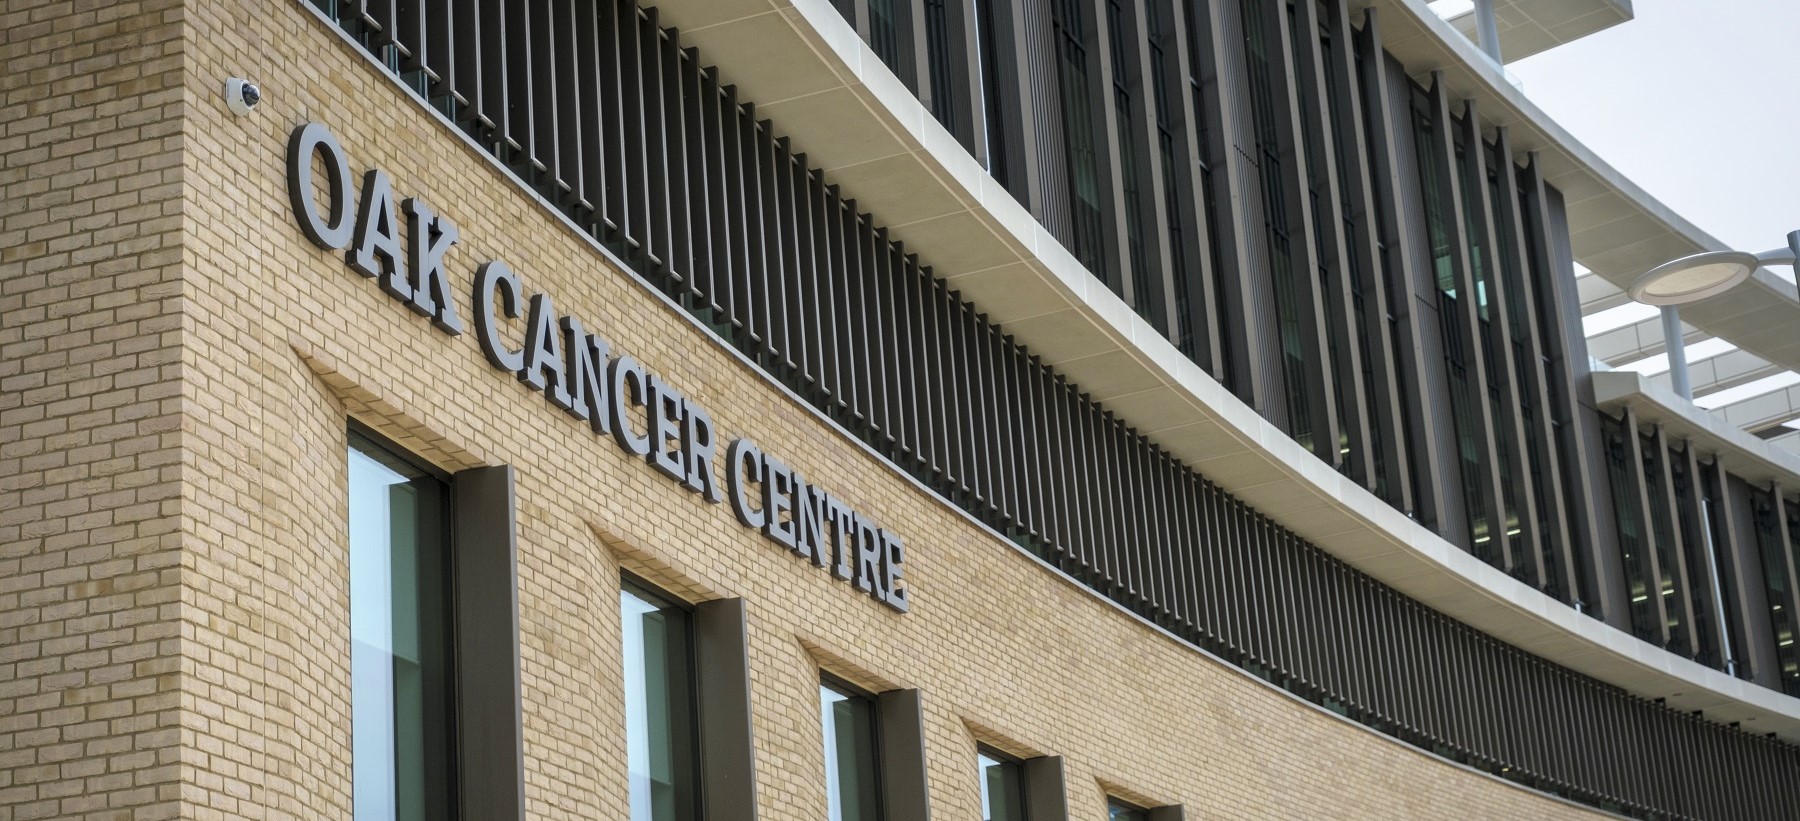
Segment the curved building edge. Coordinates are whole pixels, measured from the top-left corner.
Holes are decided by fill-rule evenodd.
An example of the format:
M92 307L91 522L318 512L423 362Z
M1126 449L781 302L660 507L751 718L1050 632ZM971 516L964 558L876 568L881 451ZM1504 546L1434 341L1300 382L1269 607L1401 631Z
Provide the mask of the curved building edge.
M664 0L656 4L664 23L676 27L749 96L762 95L759 111L774 117L833 178L857 195L859 207L892 220L889 232L933 266L934 272L1115 413L1254 508L1364 572L1424 604L1525 651L1671 707L1800 741L1800 700L1676 655L1586 615L1475 558L1328 466L1210 376L1111 291L994 179L879 58L828 0L743 0L727 3ZM1499 109L1501 124L1517 121L1520 148L1539 148L1547 179L1576 175L1608 188L1618 201L1592 205L1649 215L1643 236L1626 240L1630 256L1591 255L1625 269L1646 256L1715 247L1719 244L1611 169L1534 107L1460 35L1416 0L1358 3L1411 22L1448 59L1418 68L1443 70L1451 92L1479 100L1485 119ZM785 27L758 20L756 39L745 38L735 24L760 15L780 15ZM804 110L808 116L781 116L784 110Z

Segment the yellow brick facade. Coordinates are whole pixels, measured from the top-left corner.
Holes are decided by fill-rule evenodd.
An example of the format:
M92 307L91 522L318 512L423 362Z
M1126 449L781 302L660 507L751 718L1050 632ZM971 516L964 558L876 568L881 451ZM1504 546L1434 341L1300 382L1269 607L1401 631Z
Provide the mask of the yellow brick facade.
M1103 819L1104 792L1186 808L1190 818L1548 818L1595 814L1438 760L1289 697L1160 633L1031 559L925 491L771 383L616 266L296 1L89 6L13 1L5 9L7 70L0 80L5 212L0 236L0 776L0 821L61 817L348 819L351 800L345 424L355 417L444 470L504 463L516 468L526 803L532 819L622 819L627 813L617 592L622 569L694 600L735 595L747 599L760 817L777 821L825 815L817 682L821 668L868 687L922 690L933 818L978 818L975 745L1065 757L1070 818ZM283 155L289 131L306 120L326 123L344 144L353 173L384 168L402 196L421 196L462 230L447 263L466 319L475 265L494 258L712 411L722 441L744 435L907 539L911 614L899 615L791 556L578 423L484 360L473 336L447 337L303 237L288 208ZM218 89L232 75L258 80L267 99L247 118L228 113Z
M183 719L180 601L184 532L181 520L182 261L182 29L179 2L55 5L25 1L0 5L0 340L0 820L60 817L174 818L180 814L179 752Z

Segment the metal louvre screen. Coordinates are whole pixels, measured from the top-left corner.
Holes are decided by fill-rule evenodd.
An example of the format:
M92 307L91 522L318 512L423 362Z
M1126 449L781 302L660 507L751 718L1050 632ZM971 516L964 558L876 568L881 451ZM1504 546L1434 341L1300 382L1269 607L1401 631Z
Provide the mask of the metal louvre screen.
M948 287L822 174L649 10L627 0L511 0L493 3L323 3L326 16L558 208L769 373L950 501L1087 585L1184 638L1321 705L1433 752L1547 791L1642 817L1773 817L1800 804L1796 748L1672 711L1525 654L1396 593L1258 514L1140 435L1046 365ZM1113 18L1123 28L1145 19L1143 2L1095 1L1079 12L1089 21ZM891 39L932 28L884 17L864 29ZM1155 98L1138 97L1132 116L1160 119ZM1319 287L1309 268L1295 271L1296 286ZM1137 185L1162 186L1169 175L1139 174ZM1145 190L1141 203L1154 207L1167 193ZM1042 18L1051 10L1042 4L1014 11ZM1271 36L1268 50L1279 53L1292 41ZM1178 2L1166 19L1191 20ZM1146 234L1167 221L1141 219Z

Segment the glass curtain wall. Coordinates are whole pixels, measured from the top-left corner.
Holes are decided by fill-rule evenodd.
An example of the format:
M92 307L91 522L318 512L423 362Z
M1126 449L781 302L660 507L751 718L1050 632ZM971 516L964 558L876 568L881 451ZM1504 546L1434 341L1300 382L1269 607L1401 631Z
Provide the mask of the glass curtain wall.
M1157 277L1145 239L1141 184L1155 185L1150 181L1140 181L1136 134L1137 115L1134 111L1133 80L1137 73L1132 50L1126 39L1129 28L1119 0L1106 0L1105 7L1112 71L1112 90L1115 113L1115 142L1118 159L1117 171L1123 197L1126 235L1125 244L1130 263L1131 288L1129 292L1133 309L1166 337L1170 332L1158 293ZM1117 291L1122 295L1126 293L1121 286Z
M1800 695L1800 649L1796 649L1796 615L1790 608L1791 598L1789 568L1791 557L1786 554L1780 530L1783 524L1777 520L1774 494L1755 488L1749 490L1753 509L1752 528L1754 532L1762 565L1766 599L1770 610L1776 662L1783 691L1790 695Z
M1655 586L1643 512L1634 489L1628 433L1623 422L1601 414L1601 428L1605 441L1606 459L1621 558L1630 602L1630 613L1634 636L1661 646L1661 628L1657 623L1656 604L1651 598Z
M1227 278L1235 275L1236 271L1227 271L1222 260L1221 245L1228 241L1220 232L1211 153L1213 134L1208 105L1207 86L1203 79L1203 60L1210 56L1198 50L1208 39L1202 35L1206 29L1201 16L1208 12L1202 4L1189 3L1181 8L1185 15L1171 24L1185 26L1190 49L1187 77L1176 78L1185 84L1187 95L1195 115L1193 139L1198 147L1199 199L1204 212L1206 236L1211 240L1205 250L1212 275L1214 293L1221 302L1229 292ZM1240 390L1239 375L1232 368L1233 357L1222 352L1218 357L1220 371L1212 375L1234 392ZM1235 339L1234 321L1240 323L1244 320L1232 317L1232 312L1219 305L1210 318L1219 324L1217 335L1220 340ZM1183 336L1183 352L1192 358L1198 351L1194 336ZM1183 310L1206 310L1208 306L1192 306L1185 302L1179 307ZM1212 92L1215 102L1219 92L1215 87Z
M1306 377L1306 348L1300 322L1296 277L1292 263L1289 208L1294 206L1285 197L1277 106L1286 107L1285 101L1276 100L1271 73L1287 69L1280 61L1281 53L1277 32L1268 32L1265 17L1246 3L1244 16L1248 76L1257 148L1256 161L1260 174L1264 224L1268 241L1285 383L1284 395L1290 436L1315 453L1320 452L1313 440L1313 425L1308 406L1309 389Z
M1166 38L1171 38L1165 0L1148 0L1143 5L1150 95L1155 117L1155 148L1161 161L1164 214L1163 230L1167 238L1174 290L1176 325L1167 332L1180 350L1192 360L1198 352L1194 342L1193 308L1186 270L1189 261L1185 259L1180 193L1182 184L1175 149L1175 138L1166 65L1167 57L1163 43ZM1207 306L1199 306L1198 310L1205 311Z
M1491 542L1488 512L1481 493L1484 453L1477 434L1473 403L1482 399L1473 396L1469 369L1476 366L1469 354L1473 341L1464 339L1456 321L1458 295L1449 224L1448 180L1441 178L1442 161L1435 129L1451 127L1449 123L1434 123L1429 101L1423 91L1415 87L1412 96L1417 155L1435 279L1439 293L1439 324L1444 345L1446 371L1450 384L1451 416L1456 437L1462 496L1467 514L1469 543L1483 560L1493 564L1497 552Z
M1675 571L1677 564L1675 541L1676 513L1661 499L1653 498L1650 507L1650 520L1655 550L1655 566L1660 572L1655 581L1655 591L1662 598L1667 624L1668 641L1665 647L1673 652L1685 654L1691 645L1688 631L1689 627L1684 618L1684 603ZM1650 488L1659 488L1659 475L1669 454L1660 450L1654 437L1640 434L1639 439L1642 456L1640 468L1644 484Z
M977 46L975 50L979 97L976 104L982 107L984 131L977 138L985 148L986 170L1004 187L1011 191L1015 186L1008 173L1007 151L1009 136L1005 127L1007 120L1008 90L1001 88L997 80L1001 67L1000 35L995 10L996 0L970 0L974 3L973 24Z
M348 453L352 723L352 809L354 821L420 821L454 817L453 725L446 492L443 483L359 435L351 434Z
M1333 358L1343 366L1359 368L1366 386L1362 409L1370 438L1368 450L1372 459L1367 476L1356 475L1349 460L1344 464L1354 478L1367 481L1377 495L1391 502L1393 498L1388 482L1381 428L1375 421L1387 413L1376 390L1376 358L1371 348L1371 335L1387 333L1385 321L1371 325L1371 280L1378 281L1384 272L1366 272L1356 249L1364 239L1356 215L1359 209L1353 199L1351 179L1359 167L1357 159L1358 142L1364 137L1353 130L1348 101L1338 91L1343 87L1357 88L1357 79L1345 77L1345 62L1340 55L1345 51L1355 52L1351 43L1339 41L1330 30L1331 10L1324 2L1316 2L1320 24L1318 34L1324 59L1325 99L1330 120L1330 141L1340 178L1338 213L1348 251L1343 261L1350 284L1349 299L1356 329L1355 364L1345 366L1342 359ZM1339 427L1348 434L1348 422ZM1360 67L1354 58L1349 65Z
M1105 259L1098 161L1098 146L1092 124L1096 118L1090 91L1090 67L1085 42L1085 26L1080 5L1076 0L1055 0L1052 5L1052 18L1056 36L1056 47L1068 168L1073 234L1072 252L1085 267L1106 279L1107 263Z

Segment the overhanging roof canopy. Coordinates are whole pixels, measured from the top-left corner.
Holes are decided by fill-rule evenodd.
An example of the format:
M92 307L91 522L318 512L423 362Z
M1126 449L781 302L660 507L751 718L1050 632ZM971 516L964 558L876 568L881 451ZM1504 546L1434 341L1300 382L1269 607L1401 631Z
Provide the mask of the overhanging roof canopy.
M1632 0L1495 0L1495 16L1504 60L1510 62L1548 50L1633 19ZM1449 19L1452 25L1472 40L1476 38L1474 13L1467 12Z

